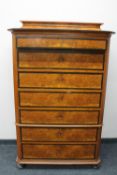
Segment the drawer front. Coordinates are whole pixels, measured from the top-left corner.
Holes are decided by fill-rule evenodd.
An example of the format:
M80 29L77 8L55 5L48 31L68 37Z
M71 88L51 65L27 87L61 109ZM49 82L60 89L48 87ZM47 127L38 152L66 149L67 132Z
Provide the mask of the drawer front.
M103 54L99 53L91 53L75 52L75 51L71 53L69 52L61 51L55 52L54 50L46 51L46 50L42 52L43 51L39 51L31 50L33 51L27 50L25 51L19 51L18 55L19 63L19 68L58 68L79 69L103 69Z
M22 140L25 141L77 141L85 141L83 142L90 141L96 141L97 132L97 128L61 128L38 128L30 127L26 127L21 129L22 133Z
M85 49L104 49L102 50L106 49L106 41L104 40L93 40L89 39L91 40L85 39L64 39L48 38L43 38L39 37L33 38L31 37L27 38L23 37L22 38L18 38L17 41L17 47L30 47L35 48L33 47L46 48L70 48L74 49L72 48Z
M66 73L67 74L61 73L19 73L19 77L20 87L29 87L46 88L82 88L87 89L85 88L101 89L102 75L100 74L78 74L72 73L74 74Z
M46 145L40 144L36 145L32 144L24 144L22 150L23 148L23 158L27 158L42 159L91 159L95 158L95 145L66 145L68 144L60 145Z
M48 107L99 107L100 103L100 93L78 93L72 92L72 93L68 91L68 92L49 92L20 92L20 106L26 106Z
M38 124L96 124L98 123L99 113L98 111L66 111L57 111L37 110L32 110L34 111L28 110L30 111L24 110L22 110L20 111L21 123Z

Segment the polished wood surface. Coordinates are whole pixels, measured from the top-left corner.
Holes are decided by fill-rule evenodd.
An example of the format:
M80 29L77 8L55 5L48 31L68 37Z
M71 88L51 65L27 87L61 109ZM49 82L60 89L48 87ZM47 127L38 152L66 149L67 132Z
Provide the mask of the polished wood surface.
M103 24L101 23L84 23L78 22L80 23L76 22L58 22L48 21L50 22L46 21L21 21L22 23L22 28L41 28L39 29L43 28L41 29L45 28L49 29L49 28L53 29L57 28L62 29L69 29L67 28L76 30L78 29L82 30L86 29L85 30L89 29L92 30L90 29L95 30L101 30L100 27Z
M49 22L23 21L22 24L23 24L22 28L13 29L9 30L13 33L13 57L14 79L15 103L16 119L17 141L17 153L18 155L17 162L21 164L63 164L96 165L100 163L100 153L101 135L106 87L107 73L109 53L109 47L110 37L113 32L103 31L100 29L101 23L77 23Z
M76 159L92 159L96 156L94 154L95 150L95 146L93 145L73 145L75 144L69 145L51 145L34 145L27 144L23 145L24 158L45 159Z
M86 88L101 89L102 75L100 74L75 74L65 73L67 74L61 73L43 73L37 72L39 73L19 73L19 77L20 87L27 87L50 88Z
M22 49L18 52L19 62L19 68L53 68L62 69L60 68L69 69L99 69L99 70L103 69L104 53L102 52L89 52L84 50L82 51L75 51L57 50L22 50Z
M58 93L54 92L48 93L50 92L20 92L20 105L23 106L29 106L46 107L99 107L100 105L100 93L73 93L68 91L68 93L62 92Z
M96 137L97 129L95 128L69 128L65 128L59 127L61 128L23 128L21 129L22 135L22 140L25 141L96 141Z
M52 39L48 38L47 39L45 38L33 38L32 40L32 37L27 38L23 37L24 38L19 38L17 41L17 47L20 48L20 47L23 48L27 47L32 48L38 47L41 48L59 48L74 49L72 48L77 49L83 49L81 48L90 49L102 49L102 50L106 49L106 40L82 40L78 39L80 40L66 39L59 39L53 38L55 39L51 38Z
M20 111L21 117L21 123L34 124L97 124L98 122L99 112L97 111L80 111L72 110L74 111L65 110L67 111L57 110L41 110L37 109L39 110L22 110Z

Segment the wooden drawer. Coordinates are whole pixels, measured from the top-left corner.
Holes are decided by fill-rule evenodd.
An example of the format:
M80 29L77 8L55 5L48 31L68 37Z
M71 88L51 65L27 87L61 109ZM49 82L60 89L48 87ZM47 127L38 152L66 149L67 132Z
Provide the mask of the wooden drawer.
M103 69L103 64L104 60L103 59L104 55L102 53L98 52L99 53L93 52L95 53L90 52L90 53L85 51L81 52L75 51L67 51L47 50L42 51L40 50L21 50L18 52L19 68L52 68L75 69Z
M53 38L47 38L35 37L37 38L30 37L26 38L28 37L22 37L17 39L17 47L23 47L21 48L25 47L28 48L26 47L39 48L59 48L74 49L72 48L79 49L101 49L105 50L106 48L106 40L101 40L85 39L70 39L66 38L68 39L59 38L61 39L57 38L59 39Z
M49 110L45 109L46 110L21 110L20 113L21 123L38 124L96 124L98 123L99 113L98 111L79 111L75 110L71 111L70 110L64 111Z
M25 141L76 141L74 142L81 141L85 141L83 142L90 141L96 141L97 133L97 128L76 128L66 127L50 128L44 127L40 128L28 127L23 127L22 129L21 127L22 135L22 140Z
M99 107L100 105L100 93L79 93L67 91L65 92L38 92L34 91L36 92L21 92L19 93L20 97L20 106L24 106L47 107Z
M27 158L42 159L94 159L95 157L95 145L80 145L70 144L72 145L64 144L60 144L56 145L52 144L51 145L41 144L23 144L22 148L23 150L23 158Z
M84 89L88 88L97 89L101 89L102 78L102 74L85 74L71 73L73 74L67 73L41 73L37 72L39 73L19 73L19 86L22 87L28 87L45 88L84 88Z

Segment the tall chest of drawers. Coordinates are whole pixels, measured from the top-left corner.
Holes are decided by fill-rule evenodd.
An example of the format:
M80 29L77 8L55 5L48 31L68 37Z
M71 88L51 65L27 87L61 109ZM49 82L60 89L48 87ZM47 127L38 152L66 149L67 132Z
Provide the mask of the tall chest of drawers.
M109 43L112 32L107 31L103 31L100 29L101 23L75 23L53 22L22 21L23 26L21 28L11 29L13 37L13 57L14 79L15 103L16 119L17 141L17 163L21 165L26 164L62 164L93 165L98 165L100 162L100 150L101 134L103 119L107 72L108 63Z

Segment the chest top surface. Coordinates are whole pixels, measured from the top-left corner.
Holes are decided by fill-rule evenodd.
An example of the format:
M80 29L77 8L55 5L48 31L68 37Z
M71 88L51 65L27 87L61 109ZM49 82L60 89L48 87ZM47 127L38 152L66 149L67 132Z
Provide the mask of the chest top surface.
M89 22L91 23L86 22L88 23L80 22L60 22L48 21L50 22L44 21L21 21L22 25L20 28L13 28L9 29L9 31L14 32L28 32L26 31L33 32L31 31L35 32L40 31L44 30L42 31L57 32L69 32L73 33L74 32L78 32L76 33L81 32L82 34L82 32L86 33L88 32L97 33L95 34L100 33L112 34L115 32L110 31L106 31L101 29L101 27L103 23L93 23Z

